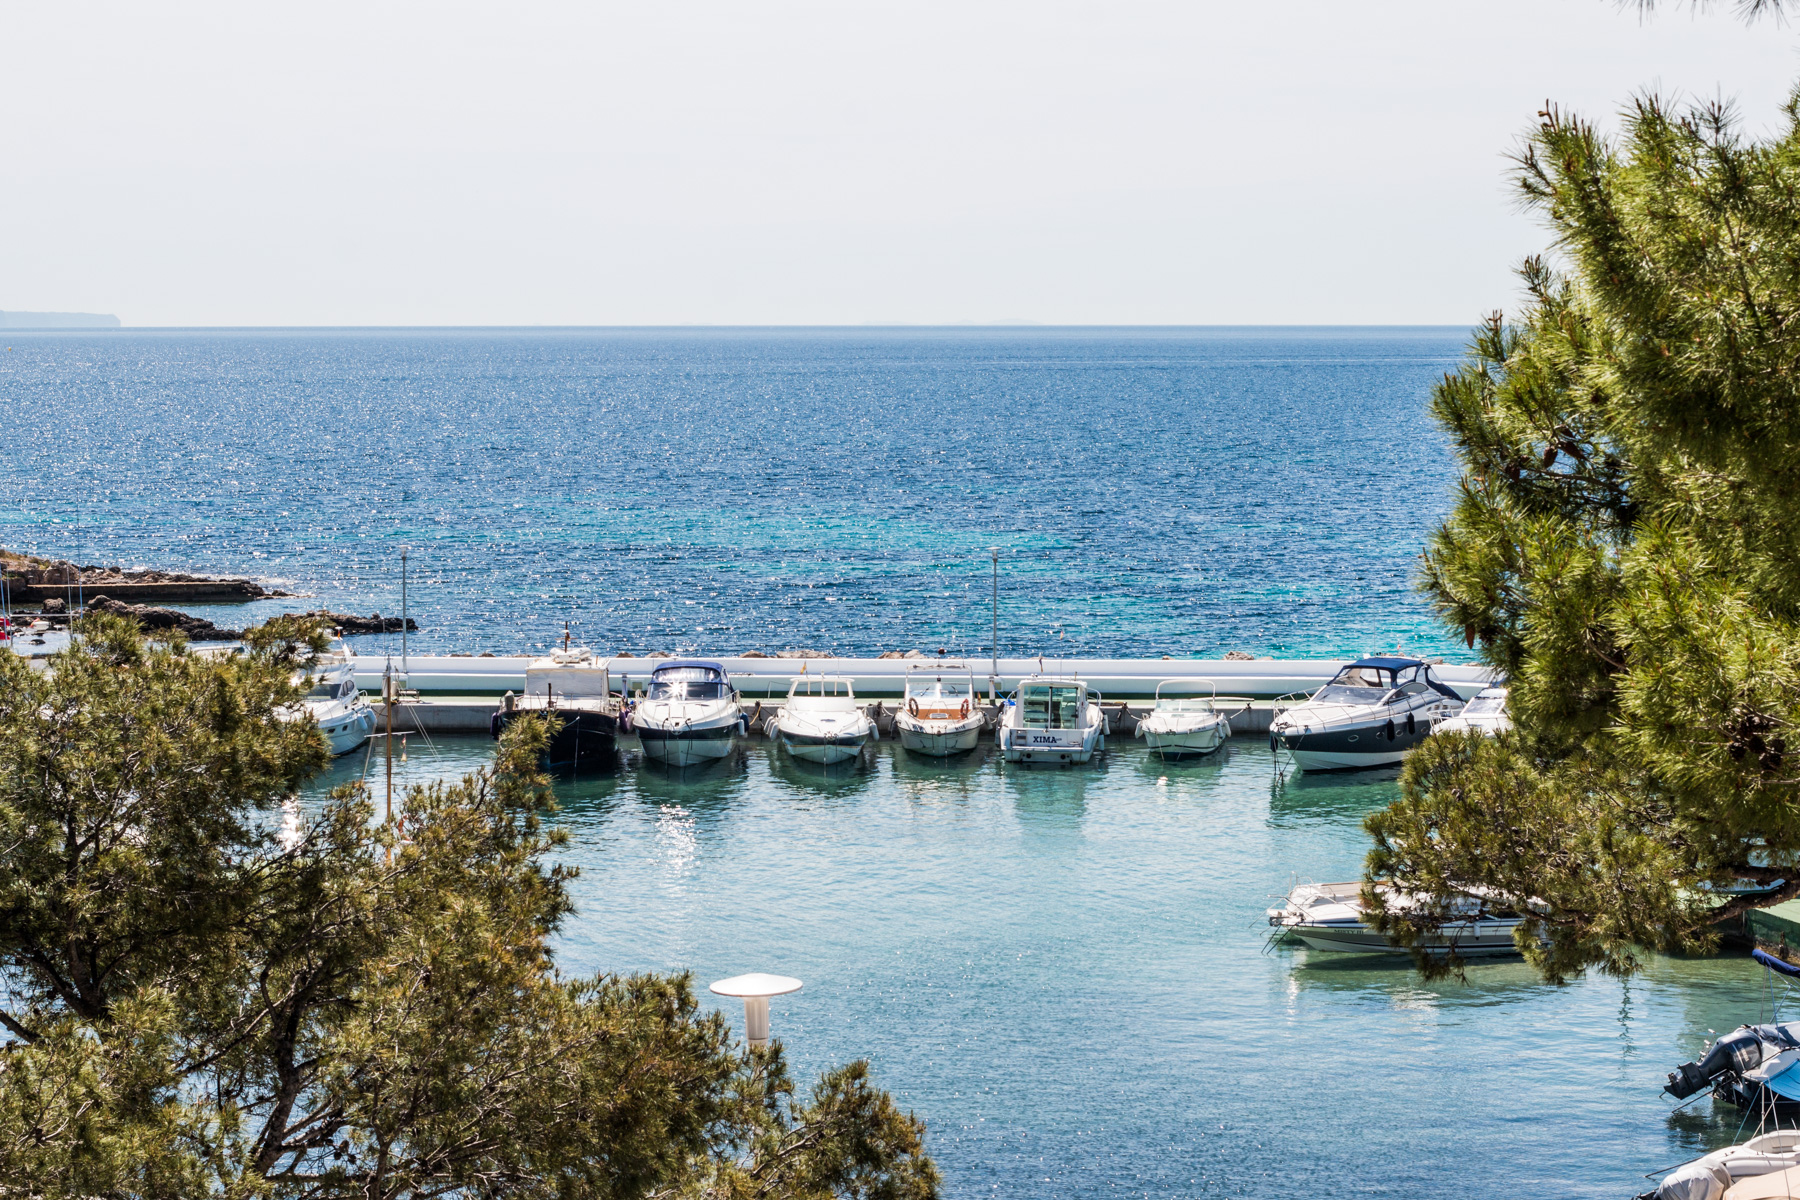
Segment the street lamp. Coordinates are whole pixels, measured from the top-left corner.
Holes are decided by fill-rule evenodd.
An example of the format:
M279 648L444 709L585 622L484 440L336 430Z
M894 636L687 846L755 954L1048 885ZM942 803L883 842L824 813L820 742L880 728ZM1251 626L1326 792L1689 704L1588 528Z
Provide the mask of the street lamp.
M759 973L751 973L711 983L708 990L717 995L742 998L745 1006L745 1035L752 1048L762 1048L769 1039L769 998L796 992L803 986L799 979Z

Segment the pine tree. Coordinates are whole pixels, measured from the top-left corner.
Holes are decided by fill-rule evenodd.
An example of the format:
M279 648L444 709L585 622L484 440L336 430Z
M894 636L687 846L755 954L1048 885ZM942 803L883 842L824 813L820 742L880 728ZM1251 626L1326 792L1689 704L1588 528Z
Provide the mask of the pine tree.
M566 835L542 822L555 800L536 764L549 732L540 721L515 723L490 767L457 782L409 789L394 824L379 823L361 786L341 788L290 842L277 838L271 811L324 761L317 727L282 716L301 694L291 677L318 632L299 622L263 629L238 658L200 658L177 644L152 645L119 618L89 617L78 645L41 672L0 653L0 1022L12 1038L0 1054L0 1196L515 1197L935 1197L938 1183L917 1119L898 1110L860 1062L828 1073L800 1096L777 1043L759 1051L737 1047L720 1015L702 1015L686 975L567 977L555 967L550 941L571 911L568 868L553 863Z

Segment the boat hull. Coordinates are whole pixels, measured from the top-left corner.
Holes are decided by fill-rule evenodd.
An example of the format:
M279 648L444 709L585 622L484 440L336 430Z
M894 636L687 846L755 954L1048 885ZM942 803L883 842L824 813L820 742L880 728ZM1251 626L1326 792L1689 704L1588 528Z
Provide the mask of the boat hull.
M319 724L332 756L337 757L349 753L362 745L374 730L377 721L373 709L365 704L338 716L321 719Z
M1005 761L1025 765L1061 766L1087 764L1102 745L1102 736L1097 727L1089 729L1080 739L1065 739L1044 731L1015 728L1002 730L1001 746Z
M1142 733L1149 751L1165 761L1177 761L1202 757L1216 752L1223 747L1230 732L1228 725L1222 724L1201 729L1182 731L1158 731L1146 728Z
M966 728L943 728L917 727L905 721L896 720L896 728L902 748L908 752L933 757L947 757L972 750L978 743L982 727L979 722L970 723Z
M596 766L609 761L615 756L618 721L616 714L575 709L550 709L539 708L496 712L491 719L490 734L497 740L509 724L527 715L543 715L551 721L553 728L552 738L543 755L544 765L553 770L577 770L584 766Z
M871 739L868 733L834 736L811 735L779 730L781 742L790 754L802 760L825 765L832 765L856 759Z
M685 766L722 759L730 755L739 727L736 721L729 725L702 729L666 730L639 727L635 729L646 757L673 766Z
M1512 934L1520 922L1514 920L1491 920L1446 925L1439 934L1422 942L1420 948L1429 953L1453 953L1462 958L1496 957L1519 954ZM1323 951L1371 954L1403 954L1407 952L1367 925L1359 923L1304 924L1288 925L1289 932L1309 948Z
M1357 770L1400 764L1412 750L1430 734L1430 721L1417 721L1410 734L1402 723L1394 725L1394 734L1390 739L1385 722L1315 731L1276 731L1271 733L1271 749L1286 750L1300 770L1319 772Z

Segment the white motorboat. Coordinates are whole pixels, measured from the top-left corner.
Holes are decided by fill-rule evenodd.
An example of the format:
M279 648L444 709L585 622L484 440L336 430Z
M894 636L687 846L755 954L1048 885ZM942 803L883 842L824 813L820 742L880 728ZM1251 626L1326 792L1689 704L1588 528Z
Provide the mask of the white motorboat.
M843 677L801 675L791 682L789 692L775 723L776 736L791 755L804 760L829 765L855 759L878 735L874 723L857 704L851 682Z
M646 693L630 713L630 723L648 757L677 767L726 757L745 723L738 695L723 667L713 660L672 660L654 668Z
M295 680L307 687L300 708L290 714L295 718L308 718L317 723L333 757L348 753L362 744L374 730L376 723L374 710L361 693L356 681L354 656L340 638L332 648L315 658Z
M1800 1195L1800 1130L1784 1129L1761 1134L1741 1144L1716 1150L1680 1166L1663 1177L1655 1191L1641 1193L1636 1200L1781 1200Z
M1170 679L1157 684L1152 711L1137 723L1136 737L1144 739L1149 750L1165 761L1175 761L1207 755L1220 749L1232 734L1228 713L1219 710L1222 702L1238 712L1247 709L1251 702L1248 697L1218 697L1213 681ZM1207 695L1165 695L1165 691L1195 691L1205 688Z
M985 721L977 704L974 674L962 663L916 664L905 680L903 708L895 715L895 728L902 746L907 752L943 758L975 748Z
M1108 723L1100 707L1098 694L1080 680L1033 676L1026 679L1002 707L997 739L1005 761L1026 764L1088 764L1097 750L1103 749Z
M1435 732L1477 732L1491 736L1513 728L1507 708L1509 689L1503 685L1485 688L1467 702L1458 714L1437 725Z
M508 725L527 714L543 715L552 722L553 735L544 755L546 766L556 770L572 770L609 761L613 757L624 705L612 692L608 662L584 648L570 646L566 636L563 648L528 664L525 693L515 698L509 691L490 721L490 734L497 740Z
M1291 890L1282 906L1268 910L1269 925L1288 931L1313 950L1400 954L1406 952L1365 922L1360 880L1346 883L1300 884ZM1424 940L1420 947L1429 953L1453 952L1462 958L1518 954L1514 933L1524 918L1514 909L1480 897L1464 896L1452 900L1437 932Z
M1313 771L1349 770L1400 763L1439 723L1459 713L1464 703L1457 693L1432 677L1430 665L1419 659L1383 656L1362 659L1344 666L1335 677L1309 699L1277 713L1270 728L1271 749L1286 749L1299 769Z

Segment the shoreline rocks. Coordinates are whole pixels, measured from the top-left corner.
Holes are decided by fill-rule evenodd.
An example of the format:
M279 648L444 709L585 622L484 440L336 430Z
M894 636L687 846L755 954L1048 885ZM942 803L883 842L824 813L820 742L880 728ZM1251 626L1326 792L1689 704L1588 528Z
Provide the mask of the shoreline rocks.
M83 565L0 549L0 570L14 603L48 602L79 590L86 592L105 590L117 601L120 597L232 601L287 597L292 594L267 587L247 578L206 576L158 569L128 570L113 566Z
M87 607L89 612L102 612L134 620L148 632L178 630L192 640L219 641L232 641L241 639L243 631L219 627L209 620L168 608L125 603L102 594L89 599Z

